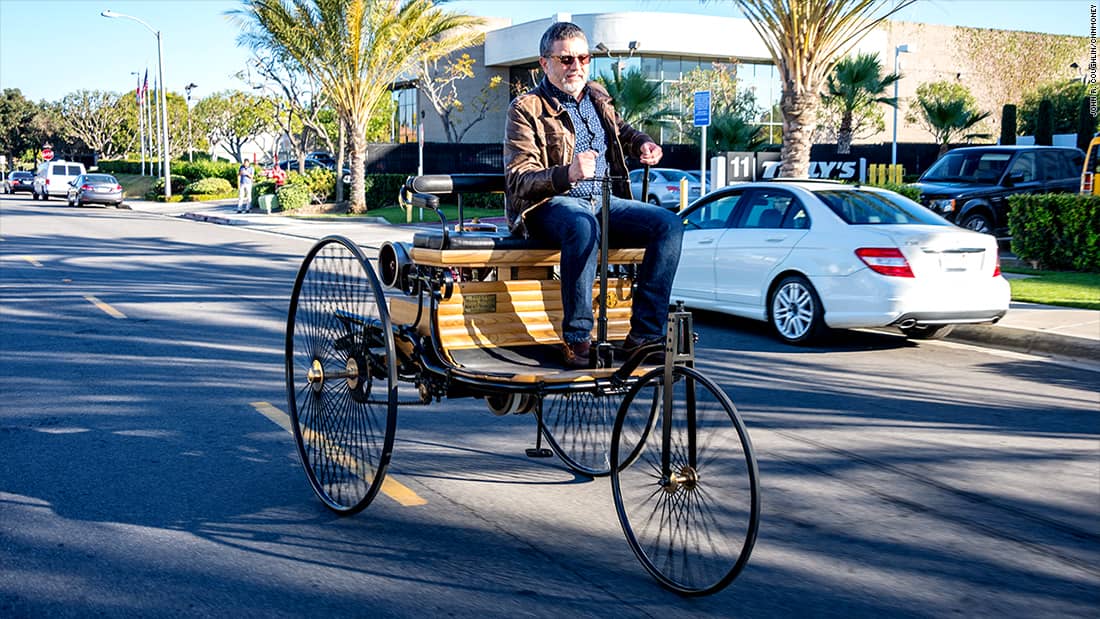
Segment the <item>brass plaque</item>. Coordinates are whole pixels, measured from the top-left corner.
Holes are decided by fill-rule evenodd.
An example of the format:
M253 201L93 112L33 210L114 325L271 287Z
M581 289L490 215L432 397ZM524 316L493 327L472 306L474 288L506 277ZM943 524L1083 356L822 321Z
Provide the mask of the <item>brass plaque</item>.
M496 298L496 294L476 294L474 295L467 295L463 296L463 313L470 314L495 313L497 308Z

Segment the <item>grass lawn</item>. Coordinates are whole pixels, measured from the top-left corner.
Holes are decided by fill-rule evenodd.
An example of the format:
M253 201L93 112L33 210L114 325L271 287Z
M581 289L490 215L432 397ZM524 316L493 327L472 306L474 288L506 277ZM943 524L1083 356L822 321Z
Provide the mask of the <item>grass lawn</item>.
M1023 268L1004 269L1006 273L1026 274L1032 276L1024 278L1013 278L1009 280L1014 301L1038 303L1051 305L1100 310L1100 273L1042 271Z
M145 193L151 189L158 177L156 176L144 176L133 174L115 174L115 176L123 187L124 198L139 199L143 199Z

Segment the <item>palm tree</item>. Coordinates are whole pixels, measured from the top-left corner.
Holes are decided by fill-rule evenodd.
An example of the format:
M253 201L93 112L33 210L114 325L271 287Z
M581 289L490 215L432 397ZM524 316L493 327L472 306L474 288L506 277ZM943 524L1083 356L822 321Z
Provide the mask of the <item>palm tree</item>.
M672 114L668 108L661 107L661 91L659 82L648 81L641 70L634 68L623 74L617 70L613 75L602 74L596 78L607 90L615 103L615 109L626 123L652 134L657 124Z
M964 133L978 123L990 116L990 112L981 112L971 109L967 101L960 99L949 100L933 99L918 99L919 111L927 128L935 137L940 146L939 153L940 157L947 152L950 143L960 137L967 138L980 138L989 136L983 133Z
M849 154L853 133L853 116L855 111L881 103L897 108L897 99L883 94L901 78L900 74L882 75L883 70L877 54L861 53L855 56L848 56L841 60L827 79L827 89L826 100L832 100L839 105L841 112L841 120L837 135L837 154Z
M870 30L893 13L913 3L916 0L890 0L886 2L869 0L734 0L768 48L779 72L782 89L780 106L783 113L783 135L781 176L805 177L808 171L810 154L822 89L827 76L842 56Z
M748 123L741 115L724 111L718 111L712 118L708 133L708 151L713 153L724 152L749 151L759 151L766 143L766 137L762 125Z
M358 213L365 212L365 182L366 128L376 107L390 92L390 86L404 74L412 74L420 57L442 54L465 46L469 43L462 35L465 29L482 24L481 18L444 11L434 6L431 0L244 0L245 8L228 12L242 27L240 42L256 50L263 49L290 57L312 78L317 81L347 130L351 157L351 210Z

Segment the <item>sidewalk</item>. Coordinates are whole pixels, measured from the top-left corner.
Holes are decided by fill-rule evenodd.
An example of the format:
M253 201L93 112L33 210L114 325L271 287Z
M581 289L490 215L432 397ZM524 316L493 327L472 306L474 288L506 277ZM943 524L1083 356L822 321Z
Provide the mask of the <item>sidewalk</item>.
M1026 353L1070 358L1100 364L1100 311L1013 302L1006 316L995 325L957 325L945 339ZM167 204L134 200L126 203L134 210L149 212L225 225L240 225L254 227L271 232L301 237L319 238L335 229L356 231L356 235L401 240L412 235L412 227L394 226L379 218L367 218L351 221L334 218L309 219L270 215L254 210L247 214L234 214L235 200ZM433 228L439 224L425 223Z

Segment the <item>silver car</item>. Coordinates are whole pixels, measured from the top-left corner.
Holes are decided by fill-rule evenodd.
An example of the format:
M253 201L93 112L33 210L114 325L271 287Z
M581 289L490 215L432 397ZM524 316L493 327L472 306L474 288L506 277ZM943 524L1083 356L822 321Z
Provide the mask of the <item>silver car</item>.
M649 182L647 195L643 196L642 191L643 169L637 169L630 172L629 176L632 194L637 199L678 211L680 207L680 179L688 179L688 194L685 205L700 197L701 185L698 178L687 172L678 169L660 168L651 168L649 172Z
M69 206L80 206L91 203L112 205L117 207L123 203L123 188L115 177L109 174L91 173L81 175L71 182L67 191L67 198Z

